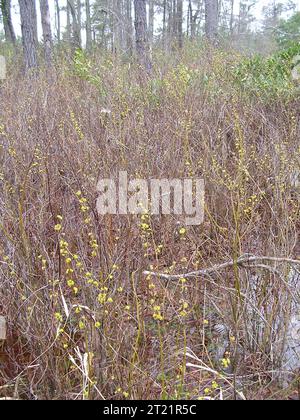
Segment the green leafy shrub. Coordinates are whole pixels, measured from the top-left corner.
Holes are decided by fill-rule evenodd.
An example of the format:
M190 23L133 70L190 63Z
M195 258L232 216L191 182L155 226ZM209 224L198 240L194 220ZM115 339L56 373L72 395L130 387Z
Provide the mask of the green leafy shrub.
M299 45L300 39L300 12L296 12L293 16L286 20L281 21L277 31L276 37L277 41L281 48L286 48L293 47L297 42Z
M300 52L300 44L294 44L282 51L278 52L267 58L257 55L250 58L244 59L233 69L234 82L239 85L240 89L246 93L267 98L274 96L289 96L295 93L296 87L292 77L292 71L295 64L294 59Z
M88 56L86 52L80 49L75 51L73 61L74 65L73 66L74 71L77 76L93 85L98 88L101 94L105 96L106 94L102 80L101 76L98 74L97 70L93 69L92 63Z

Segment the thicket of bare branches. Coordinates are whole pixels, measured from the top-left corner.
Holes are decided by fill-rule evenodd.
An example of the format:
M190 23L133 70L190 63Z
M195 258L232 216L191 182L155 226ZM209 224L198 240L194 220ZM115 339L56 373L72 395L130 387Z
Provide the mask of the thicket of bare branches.
M167 58L162 52L153 57L153 74L141 81L139 68L131 64L122 64L113 56L97 54L90 70L101 69L100 77L86 77L85 67L59 62L50 79L41 72L33 79L20 78L13 70L1 87L0 101L6 105L0 109L0 277L0 311L8 321L7 340L0 348L0 396L27 399L79 399L224 398L272 399L293 397L296 389L297 374L284 387L280 377L282 363L279 334L287 328L290 305L299 297L290 282L291 268L297 269L299 257L299 191L293 177L299 169L299 104L296 97L273 97L271 102L259 94L251 99L232 85L229 73L234 57L232 52L212 51L208 61L206 52L196 49L180 57ZM98 216L95 208L97 179L117 176L120 170L127 170L133 177L160 178L204 177L206 181L205 223L199 227L184 228L183 220L173 217ZM192 277L184 274L197 271Z

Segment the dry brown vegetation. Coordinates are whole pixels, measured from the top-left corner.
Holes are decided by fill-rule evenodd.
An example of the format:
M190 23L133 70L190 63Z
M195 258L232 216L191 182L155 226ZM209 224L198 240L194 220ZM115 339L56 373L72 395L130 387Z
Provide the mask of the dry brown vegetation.
M0 397L15 397L23 399L142 399L169 398L173 399L222 398L272 399L293 397L298 388L294 379L285 387L278 376L281 365L280 351L276 345L278 323L287 320L290 302L295 296L288 284L289 263L262 262L256 268L237 265L237 259L245 254L299 259L299 191L290 177L299 171L299 101L296 96L266 98L262 95L248 96L231 83L229 73L233 58L231 53L214 52L209 56L200 51L171 61L160 53L156 58L152 76L141 78L139 69L106 56L95 60L88 71L72 64L61 64L49 74L40 73L37 77L25 78L14 70L0 88L0 213L0 313L8 320L8 338L0 348ZM183 221L174 217L98 216L96 210L96 186L98 178L117 177L119 170L127 170L132 177L151 178L181 178L187 175L206 179L205 224L183 230ZM234 266L208 276L170 281L143 275L145 269L160 273L182 274L231 260L235 261ZM220 353L225 333L229 345ZM104 114L103 108L111 109L111 115Z

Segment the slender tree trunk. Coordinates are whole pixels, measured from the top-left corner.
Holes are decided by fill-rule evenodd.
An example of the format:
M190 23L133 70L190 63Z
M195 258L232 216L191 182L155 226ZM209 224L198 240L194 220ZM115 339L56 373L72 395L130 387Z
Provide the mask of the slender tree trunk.
M192 24L192 9L191 0L189 0L188 7L187 24L187 26L186 35L188 39L189 37Z
M134 0L135 12L135 20L136 42L136 46L138 58L140 63L147 71L151 71L151 65L149 53L148 31L147 28L147 15L146 0Z
M205 21L205 1L207 0L198 0L198 8L197 17L196 15L194 16L195 32L196 35L199 36L201 29L202 22Z
M132 4L131 0L127 0L126 3L126 49L130 56L132 54L133 46L133 31L132 12Z
M24 55L25 67L26 70L32 69L37 67L38 63L37 56L37 25L36 4L35 0L19 0L20 14L21 19L22 39Z
M55 0L55 7L56 25L56 34L58 43L60 43L61 39L61 24L60 9L58 1L60 0Z
M234 0L231 0L231 7L230 24L230 32L231 36L233 36L234 30Z
M168 37L167 35L168 42L167 43L169 47L174 36L174 21L173 12L174 0L168 0L167 4L168 6L168 16L167 33Z
M183 0L177 0L177 10L176 14L177 18L177 26L176 24L177 30L177 34L178 46L181 50L183 47Z
M70 5L68 1L67 3L67 18L66 35L66 39L68 44L70 44L72 39L72 35L71 18L71 14Z
M67 0L71 16L72 16L72 35L73 46L76 48L81 48L81 22L78 22L78 11L76 11L74 0Z
M34 6L31 8L32 12L32 20L36 23L33 26L34 33L34 37L37 48L38 46L38 30L37 15L36 0L34 0ZM31 0L26 0L29 1Z
M40 0L41 22L42 22L43 38L44 46L45 60L48 66L51 65L52 59L52 47L53 47L52 43L51 22L48 0Z
M113 47L114 52L118 54L123 48L122 49L123 43L123 27L122 4L121 0L114 0L113 3L113 16L114 40L114 49Z
M149 0L149 41L151 45L153 44L154 34L154 0Z
M79 41L80 46L82 46L82 40L81 29L82 17L82 13L81 0L77 0L77 17L76 21L77 27L77 34Z
M171 39L175 38L177 35L177 27L176 10L176 0L172 0L172 4L171 9L172 9L171 14Z
M218 11L219 9L218 4L218 0L206 0L205 3L205 28L206 36L209 41L214 44L217 44L218 34Z
M163 31L162 35L163 39L163 48L165 51L166 45L166 39L167 17L167 0L164 0L163 5Z
M91 17L91 13L90 0L85 0L86 16L86 46L87 50L91 50L92 46L92 32Z
M199 2L198 7L199 7L197 11L193 14L193 10L191 1L190 0L190 5L191 23L191 38L194 39L195 39L197 30L197 21L201 13L201 5Z
M11 0L1 0L0 4L1 8L1 11L3 19L4 30L5 34L5 38L8 43L16 44L16 37L12 21L11 12Z
M239 8L238 23L238 27L237 32L239 36L241 32L242 14L242 3L240 0L239 4Z

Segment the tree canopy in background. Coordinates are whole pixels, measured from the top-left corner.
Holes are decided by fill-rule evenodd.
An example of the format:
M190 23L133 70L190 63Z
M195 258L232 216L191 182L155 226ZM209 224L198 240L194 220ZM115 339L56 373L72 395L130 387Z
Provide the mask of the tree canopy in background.
M298 12L286 20L281 20L279 23L278 28L276 32L276 38L280 47L286 48L296 43L300 43L300 12Z

